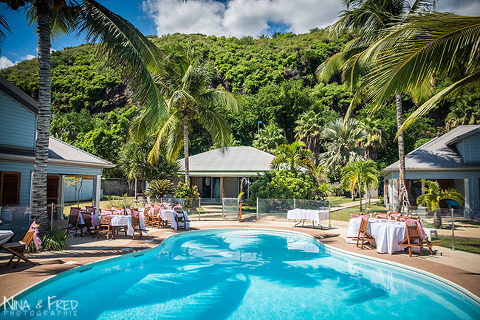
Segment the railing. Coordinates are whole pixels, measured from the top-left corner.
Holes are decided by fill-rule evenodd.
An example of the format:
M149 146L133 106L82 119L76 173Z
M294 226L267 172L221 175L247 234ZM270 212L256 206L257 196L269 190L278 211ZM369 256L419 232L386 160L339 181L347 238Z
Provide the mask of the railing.
M296 199L257 199L257 219L266 219L270 218L274 219L278 218L285 219L288 211L297 208L317 210L322 209L327 209L330 207L330 203L327 201L318 200Z
M223 198L222 201L222 219L235 219L235 220L239 218L239 199L237 198Z
M0 219L2 222L0 229L4 229L13 230L14 234L19 236L19 238L16 237L15 240L21 240L23 236L27 232L30 225L31 215L31 211L30 207L24 206L5 206L0 208Z

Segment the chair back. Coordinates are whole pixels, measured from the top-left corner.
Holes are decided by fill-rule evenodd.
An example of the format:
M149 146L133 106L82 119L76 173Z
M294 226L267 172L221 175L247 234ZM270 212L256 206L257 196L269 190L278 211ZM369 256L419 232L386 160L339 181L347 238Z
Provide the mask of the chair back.
M399 219L401 217L401 213L390 213L389 215L389 219L392 220Z
M368 215L366 219L362 216L361 223L360 221L359 233L366 233L368 222Z
M34 229L29 229L22 240L22 242L26 244L26 247L28 247L31 241L32 241L36 230Z
M90 228L92 225L92 214L89 212L85 212L81 213L82 216L86 226L88 227L86 228Z
M157 217L160 212L160 211L162 207L160 204L155 204L154 207L153 216L156 217Z
M421 238L420 232L418 226L417 220L408 218L406 219L405 220L405 224L407 233L407 237L412 240L419 239Z
M140 226L140 214L137 208L135 208L131 209L132 224L135 228L135 226Z
M101 226L110 225L110 223L111 215L109 214L101 214L99 218L99 222Z
M72 225L77 225L78 221L78 216L81 211L81 209L73 207L71 207L69 216L68 223Z
M387 219L387 215L385 214L380 214L376 213L375 216L376 218L381 219Z
M107 209L100 209L100 215L112 215L112 211Z

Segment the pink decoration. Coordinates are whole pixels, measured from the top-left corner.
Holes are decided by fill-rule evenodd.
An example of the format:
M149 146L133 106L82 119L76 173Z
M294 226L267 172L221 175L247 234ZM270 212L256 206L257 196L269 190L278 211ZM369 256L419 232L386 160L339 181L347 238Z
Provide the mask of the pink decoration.
M36 224L35 221L33 221L29 228L29 232L33 230L34 230L34 232L33 239L36 250L40 250L42 246L42 243L40 239L37 234L38 234L38 229L39 225Z

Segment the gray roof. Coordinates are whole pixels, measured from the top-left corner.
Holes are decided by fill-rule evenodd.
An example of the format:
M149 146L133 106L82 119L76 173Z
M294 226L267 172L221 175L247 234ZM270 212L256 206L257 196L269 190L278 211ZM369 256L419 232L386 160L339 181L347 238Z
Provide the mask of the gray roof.
M10 97L16 101L21 105L36 114L38 113L38 104L36 100L35 100L19 88L14 85L4 78L5 77L0 76L0 90Z
M212 150L189 157L189 166L191 176L254 176L259 172L270 171L270 165L275 156L252 147L244 146L238 146ZM180 174L184 172L184 158L178 161Z
M460 169L478 167L478 164L465 164L455 145L462 140L475 134L480 132L480 125L463 125L457 127L445 134L439 137L433 139L416 149L406 155L406 169L429 170ZM391 171L399 171L399 160L384 169L384 172Z
M52 159L59 160L66 163L74 163L78 165L84 164L88 166L96 166L104 168L114 167L113 164L105 160L60 140L50 136L49 143L49 160Z

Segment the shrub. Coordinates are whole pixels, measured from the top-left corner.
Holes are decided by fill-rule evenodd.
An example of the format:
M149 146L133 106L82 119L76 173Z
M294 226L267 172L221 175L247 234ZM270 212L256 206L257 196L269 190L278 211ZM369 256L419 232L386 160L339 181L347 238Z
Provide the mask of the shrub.
M190 184L180 181L177 186L177 189L175 193L175 198L193 199L197 200L200 196L197 185L191 186L190 185Z
M170 180L166 179L161 179L157 180L154 180L150 181L149 186L146 191L146 195L152 198L156 198L158 199L162 198L166 195L168 194L172 194L174 191L174 186L172 182Z

